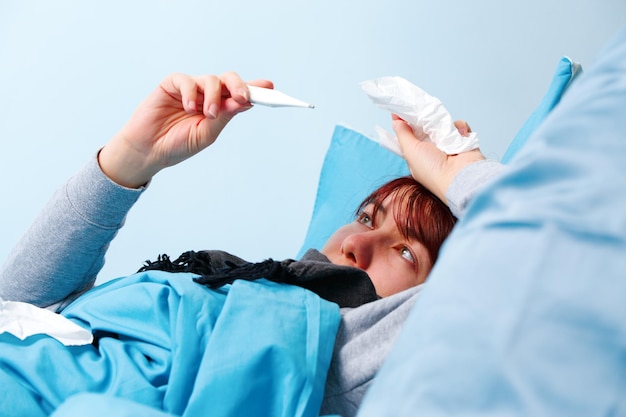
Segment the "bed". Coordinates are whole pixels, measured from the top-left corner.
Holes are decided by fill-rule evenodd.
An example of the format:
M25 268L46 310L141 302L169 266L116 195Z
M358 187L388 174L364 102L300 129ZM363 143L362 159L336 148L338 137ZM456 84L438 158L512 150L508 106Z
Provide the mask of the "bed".
M217 312L203 308L202 302L184 297L192 281L153 271L129 278L140 292L124 291L129 282L111 281L62 312L64 317L94 329L98 355L93 355L93 345L66 348L44 334L21 340L5 333L1 335L0 404L1 415L108 416L145 416L200 415L209 411L211 416L318 416L326 373L339 320L338 308L302 289L265 282L236 281L233 285L208 293L221 307ZM519 311L535 307L528 297L547 291L542 307L560 297L558 305L573 306L565 312L576 315L578 327L586 323L581 311L590 306L571 302L580 292L558 293L560 283L547 280L543 287L526 288L529 278L548 274L526 258L502 256L523 254L525 241L505 239L512 246L488 253L484 261L474 263L476 246L498 247L502 234L536 225L530 217L515 224L500 216L487 215L503 204L499 199L509 186L521 190L570 173L566 167L533 166L537 153L543 153L543 137L557 137L579 95L613 94L595 83L609 72L604 68L613 64L624 70L626 55L623 45L581 88L561 113L553 112L580 68L566 56L560 61L544 98L513 140L502 161L511 164L511 173L490 186L478 197L446 245L422 300L421 296L402 336L367 397L359 416L397 415L434 415L508 411L519 411L518 415L541 414L568 394L549 385L532 386L544 381L541 367L529 366L525 375L506 367L510 357L499 357L499 347L520 341L512 330L532 328L533 323L519 323ZM403 160L352 128L336 126L322 169L314 210L302 248L319 248L336 227L350 219L355 206L378 184L408 172ZM564 368L550 365L546 360L558 358L562 345L586 334L583 330L562 341L556 339L540 363L553 377ZM515 288L508 288L510 280L497 280L505 262L516 262L529 261L518 269ZM136 309L135 322L113 322L107 319L121 303ZM615 346L606 362L618 360L624 341L609 336L610 326L591 335L606 336ZM124 329L146 328L138 340L98 338L110 332L124 336ZM542 349L541 338L549 338L556 327L543 327L540 333L530 333L537 349ZM248 307L249 299L269 307L260 315ZM554 311L547 315L553 325L570 317ZM598 404L602 386L599 373L595 378L594 398ZM87 302L100 306L96 314L86 313L82 306ZM611 241L620 243L610 250L624 250L624 236L617 236ZM532 250L550 252L550 241ZM548 397L549 408L540 408L540 397ZM616 324L610 320L604 322L592 314L598 325ZM511 313L493 317L493 311L505 312L512 305ZM287 317L278 326L275 320L277 313ZM533 364L532 358L520 357L521 364ZM564 415L573 415L562 399ZM539 320L545 309L529 315ZM51 390L49 380L55 377L57 388ZM76 394L84 385L91 392ZM596 354L592 349L574 353ZM596 312L604 301L593 303ZM159 326L141 327L147 321ZM608 383L620 377L613 372ZM474 240L480 231L481 246ZM582 380L577 389L588 389ZM559 252L548 257L568 256ZM487 261L491 269L481 269ZM568 372L558 378L568 379Z

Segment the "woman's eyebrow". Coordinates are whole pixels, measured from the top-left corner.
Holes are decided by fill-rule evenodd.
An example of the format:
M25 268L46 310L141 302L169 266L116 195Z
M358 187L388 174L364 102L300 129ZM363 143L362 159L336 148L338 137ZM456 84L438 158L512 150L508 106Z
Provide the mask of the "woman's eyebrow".
M384 218L386 216L388 211L387 210L386 206L382 202L376 207L375 205L375 211L377 216L379 212L380 213L381 213Z

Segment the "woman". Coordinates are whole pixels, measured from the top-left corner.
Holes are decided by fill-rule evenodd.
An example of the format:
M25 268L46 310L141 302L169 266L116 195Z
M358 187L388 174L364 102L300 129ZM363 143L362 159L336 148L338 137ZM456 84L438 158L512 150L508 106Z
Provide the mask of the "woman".
M97 273L102 266L107 247L123 223L127 213L155 174L194 155L212 144L226 124L237 114L251 108L246 84L233 72L219 76L190 77L179 73L170 76L142 103L126 125L79 174L73 177L53 199L7 260L0 276L0 295L3 299L24 301L59 311L93 286ZM380 300L352 309L343 309L321 413L352 415L393 341L394 337L435 261L438 249L454 224L454 218L445 206L413 179L402 179L382 187L365 201L358 211L356 221L336 231L320 253L309 254L303 261L321 262L366 272ZM413 175L460 213L472 187L457 187L456 194L446 194L457 173L471 162L485 160L478 150L447 158L445 164L438 160L438 166L424 165L421 145L430 146L415 140L402 120L395 120L394 124ZM249 83L263 87L273 87L271 82L263 80ZM466 124L458 124L461 133L470 131ZM438 174L436 179L430 179L431 171ZM421 216L427 213L436 213L436 217Z
M139 107L126 125L98 154L97 163L90 161L83 171L72 178L56 200L51 201L43 216L38 219L7 260L0 276L0 297L9 300L20 300L51 309L59 309L78 294L91 288L104 261L104 255L109 243L123 224L125 216L155 174L194 155L212 144L226 124L237 114L251 108L246 84L234 72L219 76L192 77L181 74L174 74L166 79ZM459 169L470 162L485 159L477 150L449 158L458 162L449 173L443 173L434 180L423 174L420 183L450 182ZM340 260L337 245L329 245L322 251L332 260L345 264L346 260ZM467 198L461 189L453 199L459 201L455 214L460 215L463 203ZM442 202L446 202L446 197L436 185L430 185ZM273 87L271 81L261 80L249 84L265 87ZM412 172L425 169L422 163L410 164ZM424 281L427 270L421 271L414 284ZM470 131L466 123L458 123L461 133ZM36 267L30 263L39 258L47 260ZM72 197L81 198L81 203L71 202ZM47 224L50 218L57 219L55 225ZM374 273L366 270L375 282ZM60 277L52 282L51 277ZM76 215L84 219L77 221Z

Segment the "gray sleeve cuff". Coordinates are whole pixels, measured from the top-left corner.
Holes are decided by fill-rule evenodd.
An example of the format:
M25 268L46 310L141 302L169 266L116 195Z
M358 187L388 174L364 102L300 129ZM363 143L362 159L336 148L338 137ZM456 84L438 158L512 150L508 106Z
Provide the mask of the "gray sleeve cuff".
M126 215L130 209L136 202L147 186L136 189L126 188L115 183L103 173L95 156L83 168L68 181L66 188L67 198L73 209L82 219L101 228L119 228L123 223Z
M497 161L493 160L483 160L471 164L465 167L459 172L450 185L445 195L448 205L452 212L457 218L461 218L464 214L467 206L477 192L481 189L484 184L497 177L504 169L504 165Z

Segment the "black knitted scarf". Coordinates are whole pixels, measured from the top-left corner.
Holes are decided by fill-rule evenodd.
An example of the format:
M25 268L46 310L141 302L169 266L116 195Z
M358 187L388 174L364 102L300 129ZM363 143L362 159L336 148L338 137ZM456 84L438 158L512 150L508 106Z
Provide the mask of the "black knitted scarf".
M198 283L214 289L233 282L237 279L252 280L263 278L275 282L299 286L315 293L324 299L336 303L341 307L356 307L379 298L369 277L364 271L357 268L335 265L329 262L327 258L316 250L309 250L300 261L290 259L279 261L269 259L254 264L223 251L187 251L172 261L167 254L159 255L156 261L146 261L138 272L157 270L172 272L189 272L200 276L193 279Z

